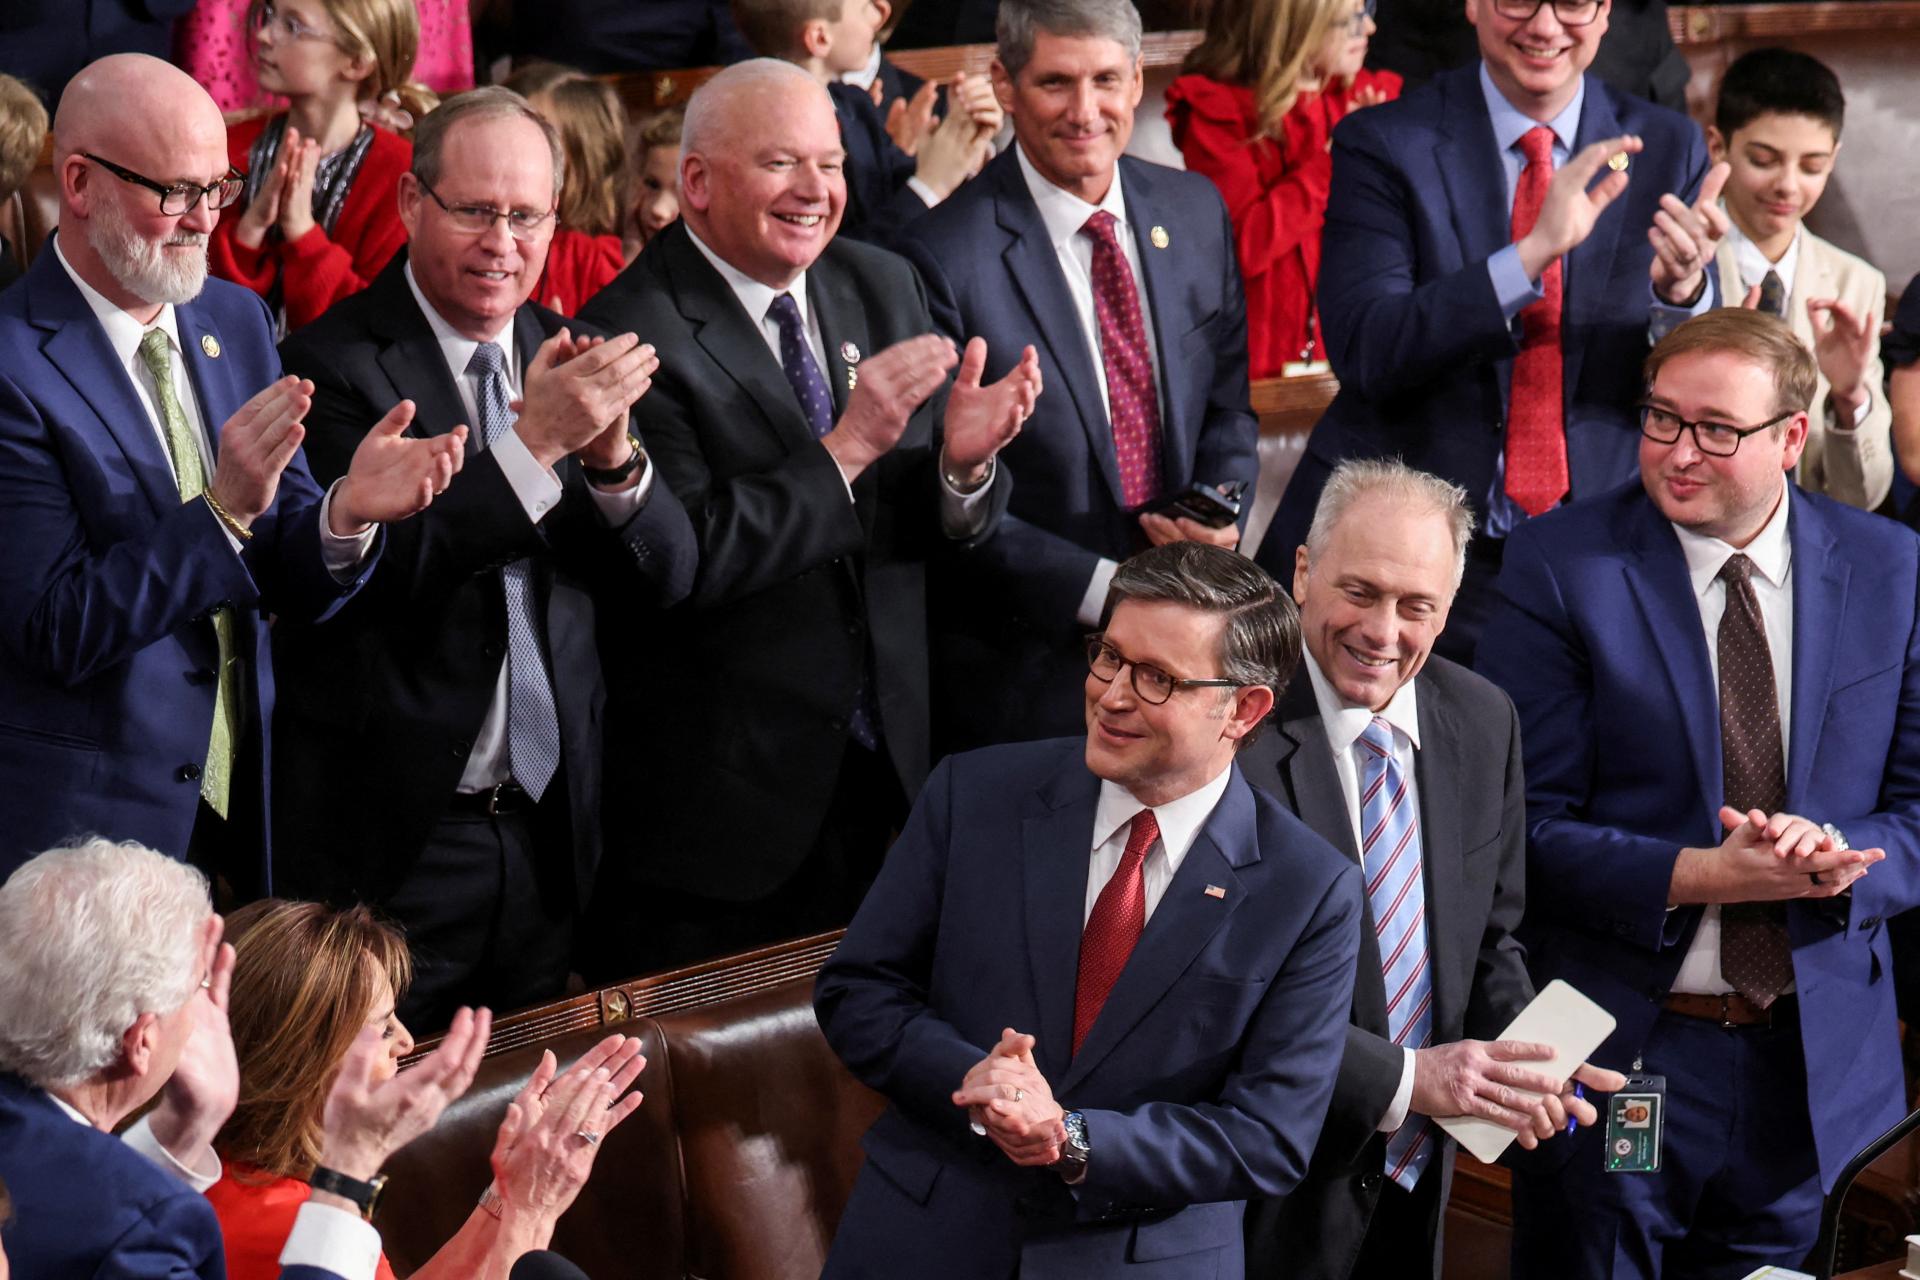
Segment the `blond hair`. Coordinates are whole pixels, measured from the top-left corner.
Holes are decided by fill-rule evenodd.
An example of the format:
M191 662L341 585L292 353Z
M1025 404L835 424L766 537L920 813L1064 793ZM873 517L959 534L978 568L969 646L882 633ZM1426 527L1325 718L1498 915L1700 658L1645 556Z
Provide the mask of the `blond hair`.
M33 91L26 84L11 76L0 74L0 200L20 190L39 161L49 124L47 111Z
M1283 120L1299 97L1303 80L1315 73L1312 63L1351 0L1213 0L1203 40L1188 54L1181 71L1252 89L1261 136L1280 139Z
M627 181L626 110L614 86L575 69L548 62L535 62L517 70L503 83L529 100L544 98L536 107L557 132L564 155L565 180L558 201L559 223L589 235L618 234Z
M1678 357L1697 354L1726 353L1741 357L1769 371L1776 390L1775 412L1780 415L1809 410L1818 384L1818 366L1812 354L1785 322L1767 313L1735 307L1721 307L1682 322L1658 342L1647 355L1643 368L1646 386L1650 391L1662 366Z
M420 43L419 16L414 0L318 0L336 30L336 44L353 59L370 62L374 68L360 84L357 96L364 101L394 97L416 120L431 111L438 100L432 92L411 79ZM250 0L248 11L249 30L254 29L270 0Z

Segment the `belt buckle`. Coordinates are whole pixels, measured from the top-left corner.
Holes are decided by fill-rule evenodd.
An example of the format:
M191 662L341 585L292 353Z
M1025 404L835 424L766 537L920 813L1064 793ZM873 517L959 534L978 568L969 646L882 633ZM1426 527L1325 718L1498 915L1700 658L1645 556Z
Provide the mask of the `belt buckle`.
M491 817L499 816L499 802L503 788L508 784L505 780L494 785L487 791L487 798L486 813Z
M1719 997L1721 1009L1720 1026L1724 1029L1735 1029L1744 1024L1733 1021L1730 1016L1732 993L1721 993Z

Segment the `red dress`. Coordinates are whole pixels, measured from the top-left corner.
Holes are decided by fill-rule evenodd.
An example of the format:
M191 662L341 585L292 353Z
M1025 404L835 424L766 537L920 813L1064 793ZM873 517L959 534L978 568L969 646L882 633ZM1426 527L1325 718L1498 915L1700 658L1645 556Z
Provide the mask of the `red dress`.
M376 126L372 143L348 191L331 235L317 224L292 244L269 237L255 250L237 243L233 233L246 204L238 203L223 212L209 244L210 269L216 276L242 284L265 297L278 276L289 332L313 322L335 302L365 288L407 241L397 208L397 185L411 163L411 143ZM263 117L238 123L229 130L229 162L243 171L249 168L249 150L268 121Z
M594 236L562 226L553 233L543 274L532 296L534 301L565 316L574 316L587 302L625 269L624 245L617 235Z
M1347 114L1353 93L1368 86L1397 97L1402 79L1392 72L1362 70L1349 87L1301 94L1282 121L1282 139L1259 137L1253 90L1192 74L1178 76L1166 89L1167 117L1188 169L1208 176L1222 192L1233 226L1246 289L1251 377L1279 377L1283 364L1300 359L1310 337L1315 341L1313 358L1322 359L1312 302L1319 272L1321 238L1332 168L1329 143L1334 126Z
M259 1178L259 1171L247 1165L223 1159L221 1180L206 1192L221 1228L226 1256L226 1272L229 1280L278 1280L282 1270L278 1259L301 1206L310 1196L308 1183L292 1177L278 1177L261 1184L242 1182L236 1174ZM376 1268L376 1280L397 1280L383 1253Z

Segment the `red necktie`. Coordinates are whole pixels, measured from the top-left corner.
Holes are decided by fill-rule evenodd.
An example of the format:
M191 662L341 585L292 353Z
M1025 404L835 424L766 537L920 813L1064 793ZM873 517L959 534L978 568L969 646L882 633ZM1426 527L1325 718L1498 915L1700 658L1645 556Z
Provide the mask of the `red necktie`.
M1522 345L1512 370L1506 443L1505 491L1530 517L1553 507L1569 490L1569 477L1565 443L1562 338L1563 273L1561 259L1553 260L1540 278L1544 297L1521 311ZM1552 177L1552 130L1537 125L1519 140L1527 162L1516 186L1511 229L1516 244L1536 223Z
M1076 984L1073 1051L1077 1054L1145 927L1145 896L1142 869L1144 857L1160 833L1152 809L1144 809L1132 819L1128 839L1119 866L1101 891L1083 931Z
M1116 235L1114 215L1102 209L1092 215L1082 229L1092 242L1091 284L1109 399L1109 410L1124 504L1132 509L1158 496L1161 488L1160 442L1161 426L1154 376L1136 284Z

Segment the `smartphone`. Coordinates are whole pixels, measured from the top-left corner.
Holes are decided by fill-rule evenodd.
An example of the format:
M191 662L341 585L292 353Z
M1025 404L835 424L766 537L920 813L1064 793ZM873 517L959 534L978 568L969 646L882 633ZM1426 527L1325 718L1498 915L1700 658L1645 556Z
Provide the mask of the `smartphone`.
M1184 491L1148 502L1141 510L1176 518L1184 517L1210 528L1223 528L1237 523L1241 510L1241 495L1244 489L1243 482L1231 482L1218 488L1196 481Z

